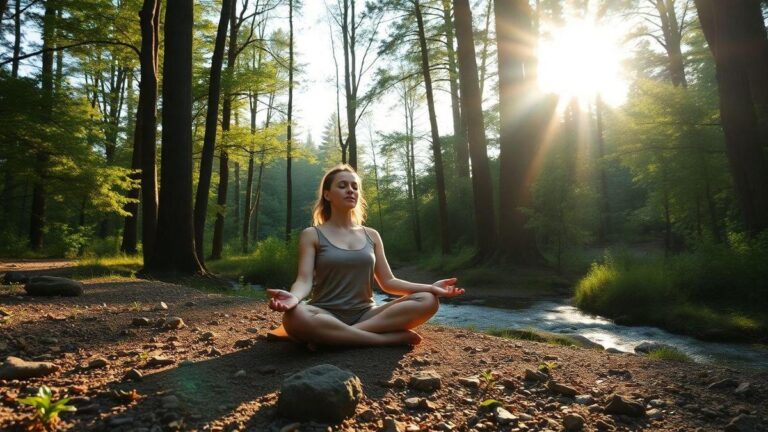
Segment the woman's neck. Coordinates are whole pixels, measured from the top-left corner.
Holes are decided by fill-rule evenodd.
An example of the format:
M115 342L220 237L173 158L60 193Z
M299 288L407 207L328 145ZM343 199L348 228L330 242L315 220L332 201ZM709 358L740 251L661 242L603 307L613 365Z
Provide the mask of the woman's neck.
M332 210L331 217L324 223L332 226L337 228L348 229L354 228L357 224L353 220L353 211L338 211Z

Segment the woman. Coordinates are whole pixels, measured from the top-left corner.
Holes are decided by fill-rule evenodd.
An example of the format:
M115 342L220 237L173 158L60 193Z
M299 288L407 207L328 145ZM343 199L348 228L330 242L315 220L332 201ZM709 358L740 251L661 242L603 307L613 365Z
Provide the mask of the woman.
M313 211L313 226L304 230L300 235L298 275L289 292L275 289L267 290L270 297L269 308L283 313L283 327L291 337L310 344L343 345L416 345L423 339L411 329L425 322L437 312L439 305L438 297L453 297L464 293L463 289L455 287L456 278L440 280L431 285L413 283L395 278L387 262L381 237L376 230L362 226L365 216L365 205L360 178L350 165L338 165L326 173L320 185L317 202ZM384 291L402 297L378 307L373 300L373 277ZM311 294L311 299L307 304L300 302Z

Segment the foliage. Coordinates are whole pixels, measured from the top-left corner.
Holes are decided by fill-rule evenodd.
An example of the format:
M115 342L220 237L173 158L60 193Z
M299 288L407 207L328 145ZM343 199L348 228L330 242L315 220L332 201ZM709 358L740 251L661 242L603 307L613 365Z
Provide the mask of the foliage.
M270 287L287 289L294 282L298 263L298 236L293 236L294 240L287 244L284 240L272 237L258 243L254 251L250 255L232 256L226 257L221 260L210 262L209 266L212 271L234 279L242 277L244 281Z
M32 396L18 400L19 403L35 407L37 420L47 429L53 429L58 421L58 417L61 412L72 412L77 410L74 406L67 405L70 400L69 398L64 398L54 402L52 391L47 386L43 385L40 388L36 396Z
M648 353L648 357L653 359L660 360L671 360L675 361L688 362L692 361L690 357L683 352L679 350L672 347L663 347L658 349L652 350Z
M766 261L768 250L762 238L731 247L721 245L701 244L694 251L667 258L626 255L616 256L607 255L602 263L595 263L590 271L577 285L574 300L579 307L591 312L614 317L626 323L641 323L659 325L674 331L717 340L762 340L768 328L768 317L765 313L768 304L765 266L758 264Z

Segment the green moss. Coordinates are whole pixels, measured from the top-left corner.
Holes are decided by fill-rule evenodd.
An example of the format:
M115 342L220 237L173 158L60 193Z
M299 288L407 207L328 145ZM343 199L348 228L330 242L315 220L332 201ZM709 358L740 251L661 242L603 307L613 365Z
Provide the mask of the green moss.
M684 353L674 348L670 347L665 347L654 350L652 350L648 353L648 357L653 359L660 360L668 360L688 362L692 361L690 357Z

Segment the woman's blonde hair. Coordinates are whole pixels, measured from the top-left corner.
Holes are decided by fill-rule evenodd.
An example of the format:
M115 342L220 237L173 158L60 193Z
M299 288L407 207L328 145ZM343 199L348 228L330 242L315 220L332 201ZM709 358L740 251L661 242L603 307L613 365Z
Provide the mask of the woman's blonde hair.
M346 171L351 173L358 179L358 201L356 206L352 211L352 219L354 223L362 225L366 218L367 203L363 195L362 180L353 167L347 164L340 164L335 166L325 173L319 187L317 200L314 206L312 214L312 225L316 226L322 224L330 219L331 215L331 207L330 202L325 199L323 193L331 188L334 178L337 173Z

